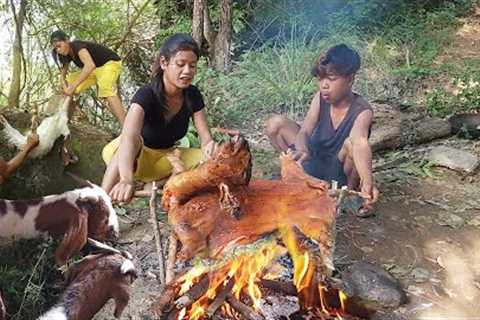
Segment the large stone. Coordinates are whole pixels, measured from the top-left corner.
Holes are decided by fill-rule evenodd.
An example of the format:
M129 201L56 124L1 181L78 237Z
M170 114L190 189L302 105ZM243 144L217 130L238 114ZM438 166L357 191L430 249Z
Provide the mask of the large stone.
M377 309L382 308L395 308L406 302L406 296L399 283L392 275L380 267L370 263L364 262L360 262L350 266L347 270L342 273L342 279L344 283L344 289L346 294L354 299L358 299L364 304L373 307Z
M474 154L470 152L460 149L443 146L438 146L431 149L427 154L425 158L428 160L433 162L440 166L446 167L453 170L469 173L473 172L479 164L479 158Z

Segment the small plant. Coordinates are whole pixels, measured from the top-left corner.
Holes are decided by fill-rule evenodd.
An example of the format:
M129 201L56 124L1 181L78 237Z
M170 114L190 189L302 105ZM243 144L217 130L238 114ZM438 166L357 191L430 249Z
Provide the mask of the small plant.
M426 97L426 105L427 111L431 114L435 116L444 117L451 114L455 111L455 105L456 99L453 95L442 88L435 88L429 92Z

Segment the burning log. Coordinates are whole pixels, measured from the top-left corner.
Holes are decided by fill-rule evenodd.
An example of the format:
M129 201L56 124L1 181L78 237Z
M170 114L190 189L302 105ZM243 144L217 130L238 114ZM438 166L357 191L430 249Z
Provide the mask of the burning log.
M192 286L192 288L185 294L176 300L174 304L178 310L191 306L195 301L205 294L208 289L209 283L209 279L208 275L204 275L200 281Z
M259 314L253 310L253 309L243 303L234 297L234 296L230 294L228 295L227 296L227 302L246 319L249 320L264 320L264 317Z
M270 289L281 294L291 296L297 296L297 291L295 287L292 283L288 282L276 281L278 280L261 279L259 282L260 286L267 289Z
M234 283L233 279L230 279L226 285L219 292L214 300L207 309L206 312L206 316L209 317L213 317L218 308L225 302L232 289L234 285Z

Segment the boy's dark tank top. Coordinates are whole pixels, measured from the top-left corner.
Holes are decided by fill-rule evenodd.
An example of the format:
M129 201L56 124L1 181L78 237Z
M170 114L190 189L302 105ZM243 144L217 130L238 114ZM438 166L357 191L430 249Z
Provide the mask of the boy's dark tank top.
M337 129L333 128L332 122L330 114L331 109L331 105L322 100L320 102L320 111L318 124L310 138L309 143L310 160L303 164L305 171L311 175L329 182L336 179L340 186L347 185L347 178L343 169L343 164L338 158L338 154L349 135L356 119L360 113L366 110L372 110L371 106L359 95L355 94L346 115L339 125Z

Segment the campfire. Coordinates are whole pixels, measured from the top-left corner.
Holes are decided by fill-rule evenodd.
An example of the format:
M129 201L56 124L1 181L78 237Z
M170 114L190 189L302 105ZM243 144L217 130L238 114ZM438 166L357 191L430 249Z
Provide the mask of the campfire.
M222 145L216 156L196 169L177 174L168 181L164 189L162 205L168 209L169 220L182 246L176 258L182 264L188 261L189 267L184 268L166 287L162 295L151 307L154 313L164 319L277 319L265 311L266 298L273 296L280 297L294 297L298 304L289 319L366 319L368 314L357 311L343 292L335 287L330 277L333 270L333 251L335 239L335 221L337 204L342 201L345 189L330 188L324 181L306 175L300 166L287 155L282 156L282 180L250 180L251 161L248 146L243 140L235 139ZM283 314L285 320L289 314Z

